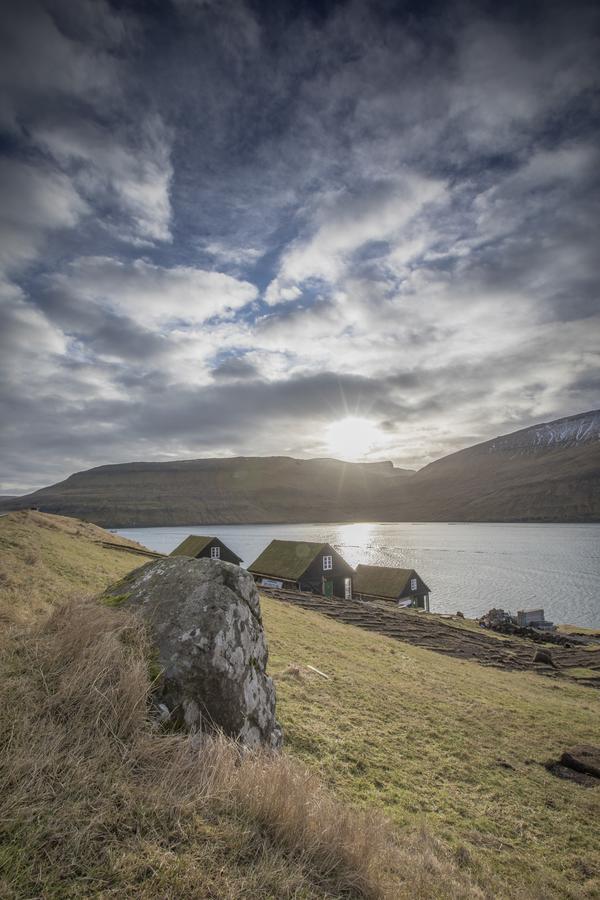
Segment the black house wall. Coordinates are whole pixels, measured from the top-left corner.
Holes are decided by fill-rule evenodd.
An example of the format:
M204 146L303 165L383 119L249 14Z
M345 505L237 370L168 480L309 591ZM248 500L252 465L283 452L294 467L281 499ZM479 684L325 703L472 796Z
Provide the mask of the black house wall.
M218 546L220 549L220 560L231 563L235 565L239 565L240 561L238 556L235 554L225 545L218 539L216 539L206 546L196 558L211 558L211 547Z
M334 596L345 598L345 578L352 578L354 572L352 568L330 545L326 545L324 549L316 557L298 580L301 589L313 591L319 594L323 594L323 577L327 580L333 580L333 590ZM331 555L333 568L329 570L323 570L323 557L327 555Z
M430 592L428 587L416 572L413 572L401 594L399 595L398 599L402 599L411 596L416 596L423 597ZM413 578L417 578L417 590L411 590L411 581Z

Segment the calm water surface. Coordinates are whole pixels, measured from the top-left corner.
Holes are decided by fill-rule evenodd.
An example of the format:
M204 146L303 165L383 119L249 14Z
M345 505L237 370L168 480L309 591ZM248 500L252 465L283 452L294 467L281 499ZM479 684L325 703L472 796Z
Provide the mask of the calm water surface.
M168 553L190 533L217 535L243 559L243 565L249 565L273 538L330 542L350 564L396 565L416 569L431 589L431 610L439 612L463 611L469 618L480 615L494 605L510 610L543 606L548 620L600 628L600 525L574 525L427 523L357 523L353 524L258 525L199 525L118 530L120 534L138 541L152 549Z

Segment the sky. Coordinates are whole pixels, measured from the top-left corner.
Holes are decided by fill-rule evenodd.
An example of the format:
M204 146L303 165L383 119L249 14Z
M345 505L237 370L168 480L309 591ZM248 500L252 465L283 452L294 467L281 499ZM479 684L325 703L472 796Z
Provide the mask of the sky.
M77 0L21 0L5 8L0 25L0 347L1 491L17 493L57 481L75 471L106 463L238 455L340 456L416 468L457 449L528 425L600 406L598 269L599 181L598 7L596 3L328 2L213 0Z

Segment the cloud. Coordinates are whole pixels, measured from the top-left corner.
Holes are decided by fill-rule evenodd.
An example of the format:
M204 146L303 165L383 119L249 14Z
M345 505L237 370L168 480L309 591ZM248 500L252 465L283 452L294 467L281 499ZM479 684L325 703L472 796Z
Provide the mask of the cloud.
M91 303L128 317L144 325L162 326L169 322L200 323L214 316L227 316L254 300L257 294L255 286L222 273L203 270L187 266L161 267L140 259L129 262L105 257L89 257L73 261L65 273L52 275L48 281L52 292L62 294L73 302L84 304Z
M238 265L243 265L247 263L252 263L259 259L263 252L259 249L250 247L243 248L224 245L216 241L210 241L204 247L205 252L211 255L219 263L228 263Z
M597 80L592 60L598 49L593 32L582 26L585 20L590 26L596 15L589 4L581 3L575 16L565 7L555 4L547 16L533 16L527 21L507 17L501 22L480 16L466 22L460 38L458 62L458 77L451 87L450 116L459 122L464 139L473 150L497 153L523 144L523 138L542 130L545 117L563 113L567 106L595 86Z
M0 194L2 198L0 209L0 265L5 272L17 269L40 253L49 232L74 227L89 209L67 177L42 165L35 166L15 159L1 159L0 164Z
M413 468L476 440L597 405L595 387L598 281L595 243L599 188L594 96L597 10L583 2L567 7L480 9L466 3L403 14L380 2L346 2L319 8L187 0L156 5L26 0L5 17L6 46L0 60L0 125L6 133L1 161L0 308L4 330L3 457L8 486L41 484L95 463L224 453L326 455L325 424L347 414L371 418L384 435L372 452Z
M35 376L45 377L44 361L47 357L64 353L66 348L66 340L61 330L53 326L39 310L27 302L21 291L13 284L0 281L0 332L2 344L0 359L3 365L5 384L9 383L18 388L20 378L32 371L32 357L36 356Z
M124 239L136 243L171 240L170 225L171 212L169 190L172 173L170 158L170 136L160 117L153 115L144 120L134 135L123 128L115 130L99 126L95 123L67 122L59 125L46 123L37 127L34 132L35 142L71 171L73 181L82 195L101 204L105 212L104 223Z
M218 381L235 381L253 379L258 376L258 370L250 361L242 357L231 357L222 361L219 365L214 368L212 374L214 379Z
M342 277L354 254L367 245L379 242L394 243L400 240L410 224L426 205L442 199L444 192L443 182L423 178L416 173L391 183L371 183L358 192L346 191L321 203L314 216L311 236L308 240L299 239L284 253L277 278L269 286L266 293L266 301L272 304L296 299L299 294L299 285L312 278L321 279L332 283Z
M38 115L42 106L44 113L60 98L70 97L84 99L89 103L104 101L120 89L114 63L109 55L122 40L124 20L114 13L104 0L82 0L75 9L64 3L41 3L34 0L20 0L2 20L2 63L0 67L0 125L17 134L24 129L24 118ZM61 19L71 24L70 36L58 26ZM79 41L73 31L83 32Z
M138 23L128 12L117 13L103 0L84 0L75 7L60 0L50 0L46 3L25 0L4 19L3 59L0 68L0 121L33 168L41 167L54 173L54 178L69 179L71 190L96 208L97 220L122 239L138 243L170 240L171 135L159 112L146 106L142 115L131 116L127 86L135 90L132 70L124 56L140 38Z

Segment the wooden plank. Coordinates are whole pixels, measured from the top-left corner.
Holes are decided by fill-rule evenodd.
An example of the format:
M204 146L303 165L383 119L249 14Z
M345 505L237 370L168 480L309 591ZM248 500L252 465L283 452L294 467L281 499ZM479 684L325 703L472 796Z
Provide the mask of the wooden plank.
M308 664L306 664L306 668L307 668L312 671L324 678L328 680L329 680L329 676L324 673L313 666Z
M114 542L100 541L101 545L106 549L117 550L154 558L166 558L166 554L161 553L140 548L132 547Z

